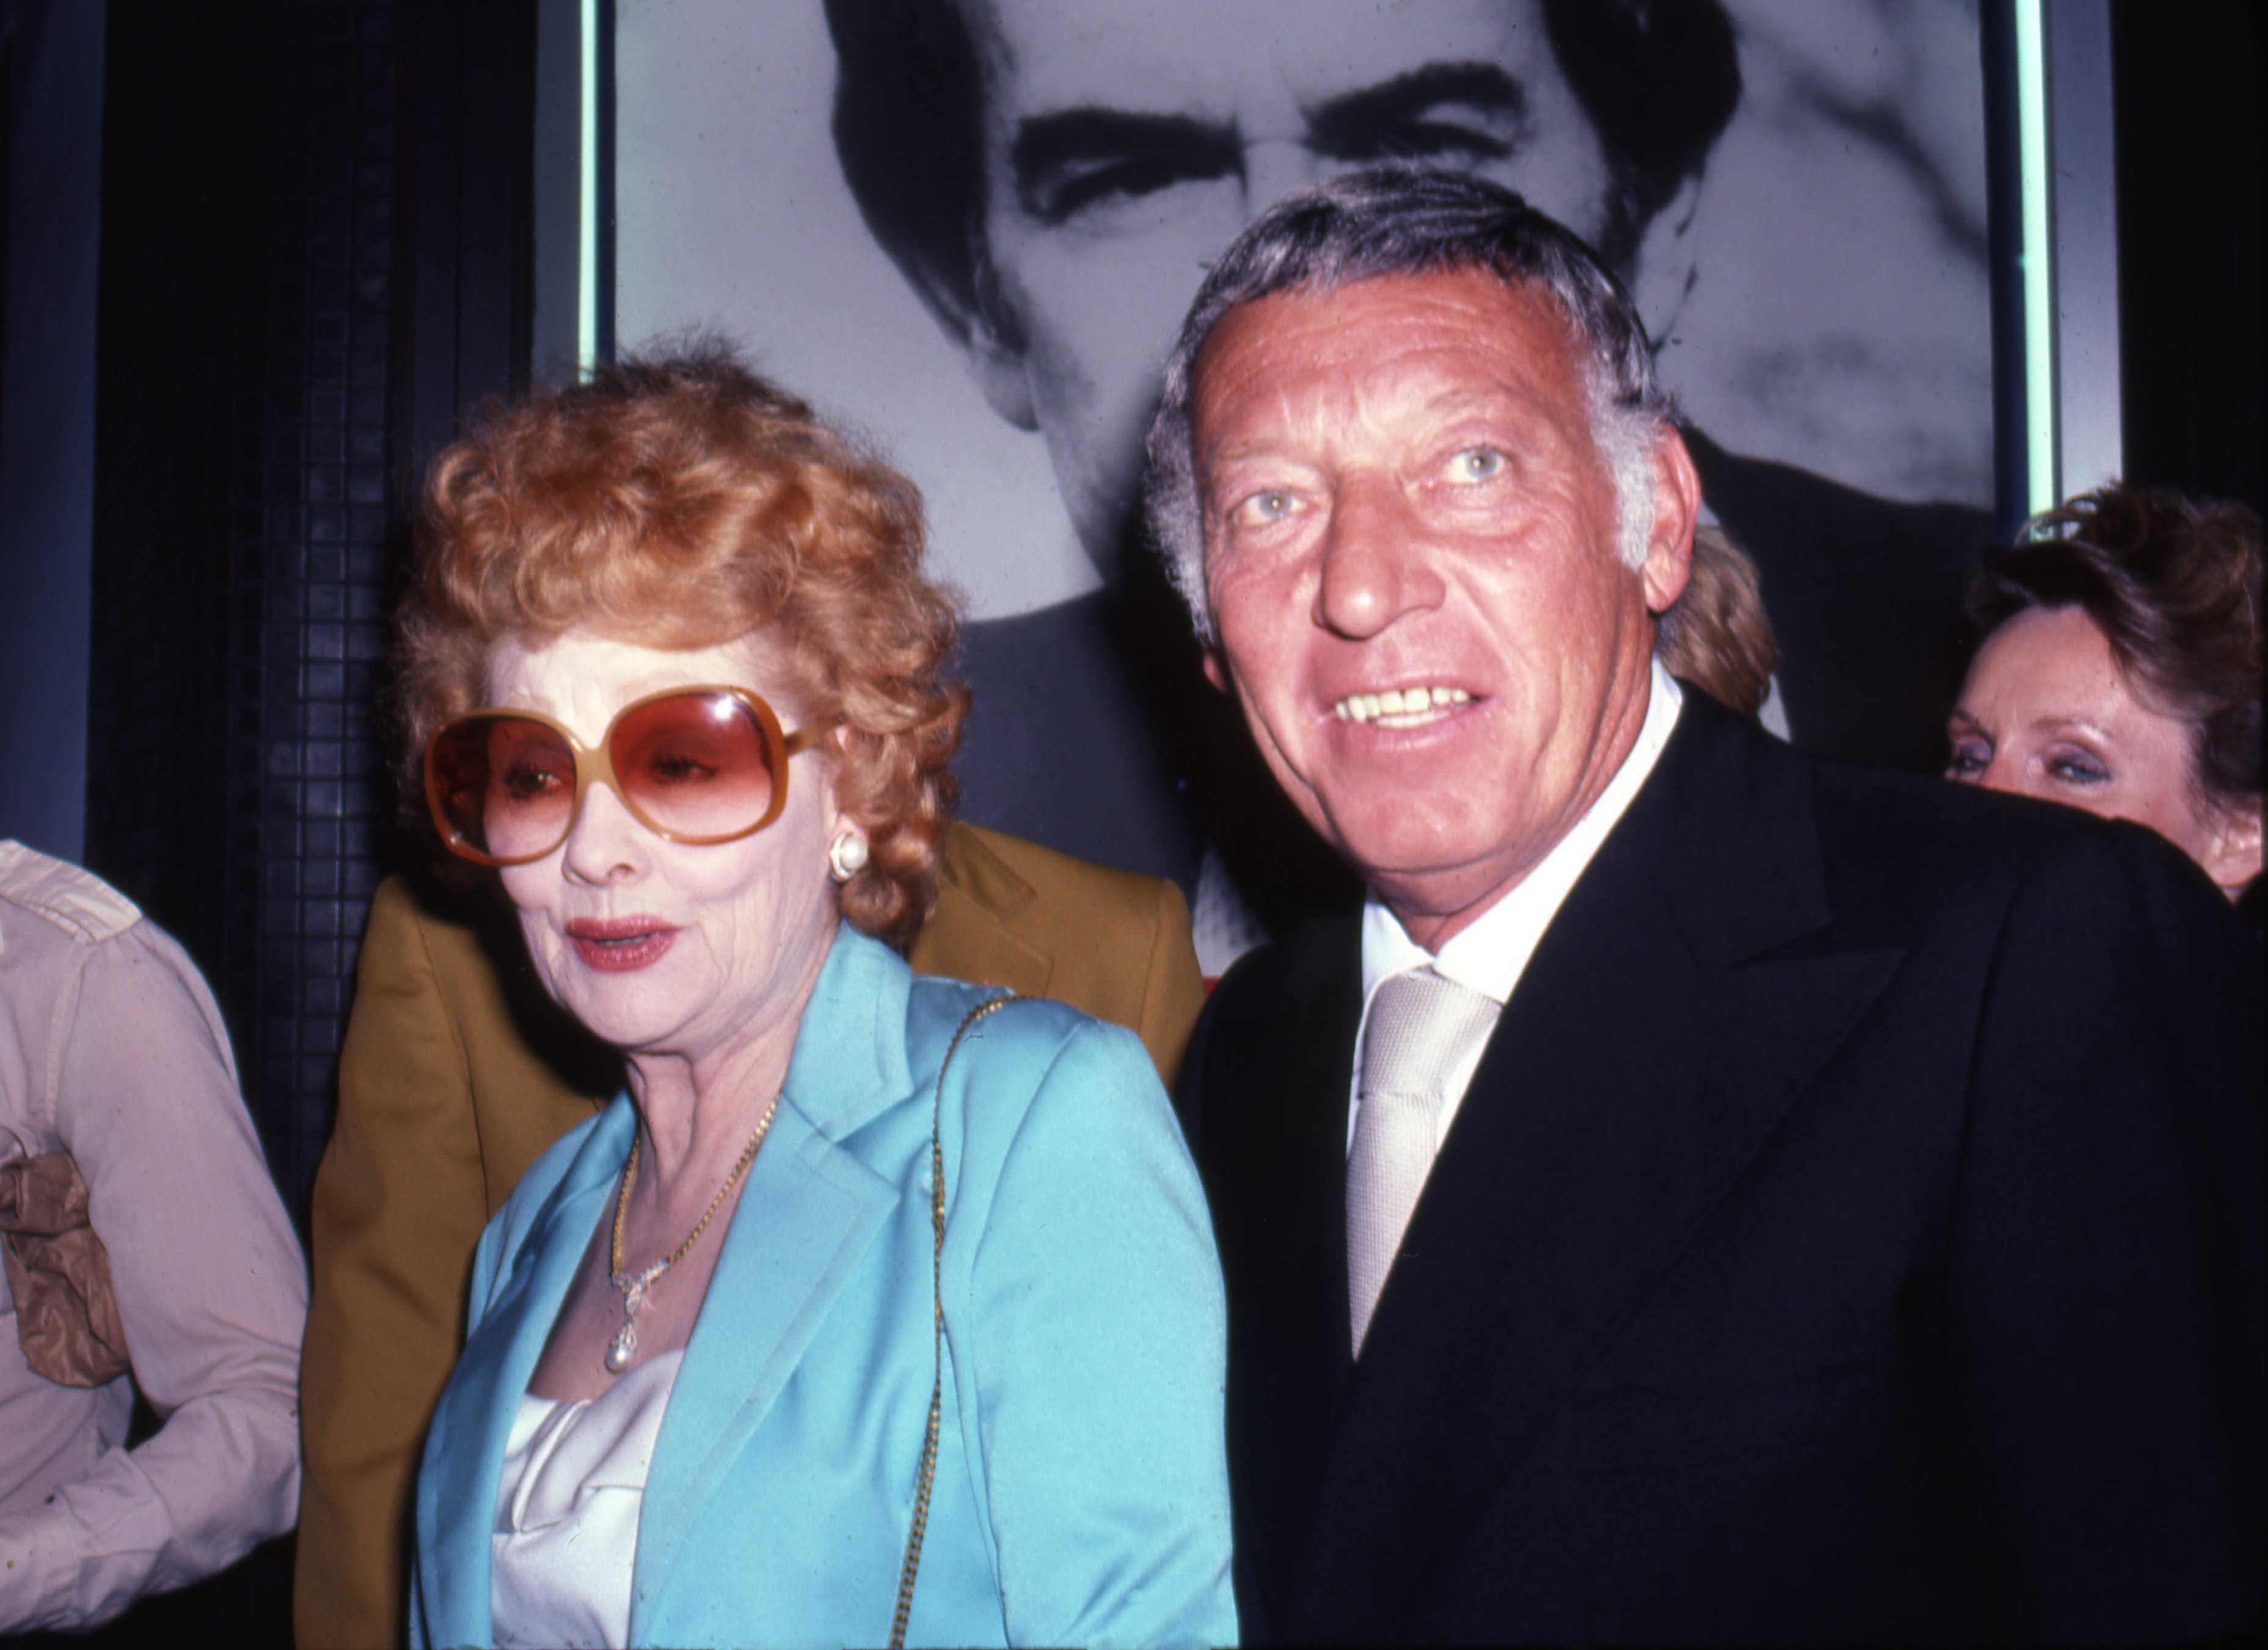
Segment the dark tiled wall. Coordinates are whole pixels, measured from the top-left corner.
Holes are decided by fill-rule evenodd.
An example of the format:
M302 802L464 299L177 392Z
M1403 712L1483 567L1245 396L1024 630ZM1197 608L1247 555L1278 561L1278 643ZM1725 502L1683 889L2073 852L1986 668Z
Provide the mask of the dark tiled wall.
M397 8L392 0L111 0L107 78L87 860L180 938L208 975L228 1019L250 1104L281 1188L299 1217L330 1125L338 1043L387 804L371 713L388 593L389 335L399 179Z

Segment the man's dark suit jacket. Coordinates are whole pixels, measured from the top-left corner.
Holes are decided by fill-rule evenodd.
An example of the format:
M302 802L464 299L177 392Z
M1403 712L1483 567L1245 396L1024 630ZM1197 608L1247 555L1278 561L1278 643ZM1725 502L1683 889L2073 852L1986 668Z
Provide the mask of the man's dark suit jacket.
M1215 992L1183 1067L1183 1101L1218 1229L1230 1303L1230 1439L1241 1606L1252 1640L2160 1639L2227 1629L2256 1606L2262 1548L2264 1275L2260 972L2250 939L2198 871L2139 827L1800 755L1690 692L1660 762L1562 907L1493 1034L1389 1273L1359 1368L1350 1359L1343 1195L1359 951L1353 917L1248 956Z

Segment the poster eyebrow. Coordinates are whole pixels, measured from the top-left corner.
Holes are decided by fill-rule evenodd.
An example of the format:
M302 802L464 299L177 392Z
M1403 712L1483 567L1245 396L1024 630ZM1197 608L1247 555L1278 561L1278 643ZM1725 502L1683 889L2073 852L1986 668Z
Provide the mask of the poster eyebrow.
M1219 175L1236 170L1241 159L1241 139L1233 123L1206 122L1186 114L1157 114L1084 106L1031 117L1020 124L1008 154L1020 192L1027 195L1063 167L1091 162L1136 159L1174 162L1198 175Z
M1336 158L1371 158L1380 154L1383 142L1444 104L1460 104L1478 112L1526 120L1529 100L1524 86L1498 64L1476 60L1426 63L1375 85L1336 96L1315 107L1307 116L1309 146ZM1491 145L1498 154L1508 152L1508 144Z

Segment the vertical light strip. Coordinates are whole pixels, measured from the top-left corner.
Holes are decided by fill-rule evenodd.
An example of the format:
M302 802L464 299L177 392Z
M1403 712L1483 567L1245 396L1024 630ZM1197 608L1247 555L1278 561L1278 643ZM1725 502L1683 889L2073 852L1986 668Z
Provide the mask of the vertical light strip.
M580 375L587 378L597 362L599 327L599 0L578 0L579 65L577 361Z
M2022 221L2023 322L2026 389L2027 510L2035 514L2058 504L2054 288L2050 225L2051 205L2043 0L2014 0L2019 138L2019 160Z

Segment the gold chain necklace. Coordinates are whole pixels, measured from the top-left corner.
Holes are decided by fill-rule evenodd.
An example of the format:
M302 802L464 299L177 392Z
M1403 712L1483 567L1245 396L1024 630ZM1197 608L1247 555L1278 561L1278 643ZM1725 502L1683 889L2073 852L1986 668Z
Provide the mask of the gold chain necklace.
M627 1205L637 1173L640 1138L635 1134L618 1196L612 1226L609 1251L609 1280L623 1296L625 1321L610 1342L603 1360L608 1373L619 1374L631 1367L639 1344L635 1322L652 1285L694 1247L711 1219L750 1165L770 1128L780 1096L776 1093L731 1173L688 1235L671 1252L633 1275L622 1271L622 1241Z

